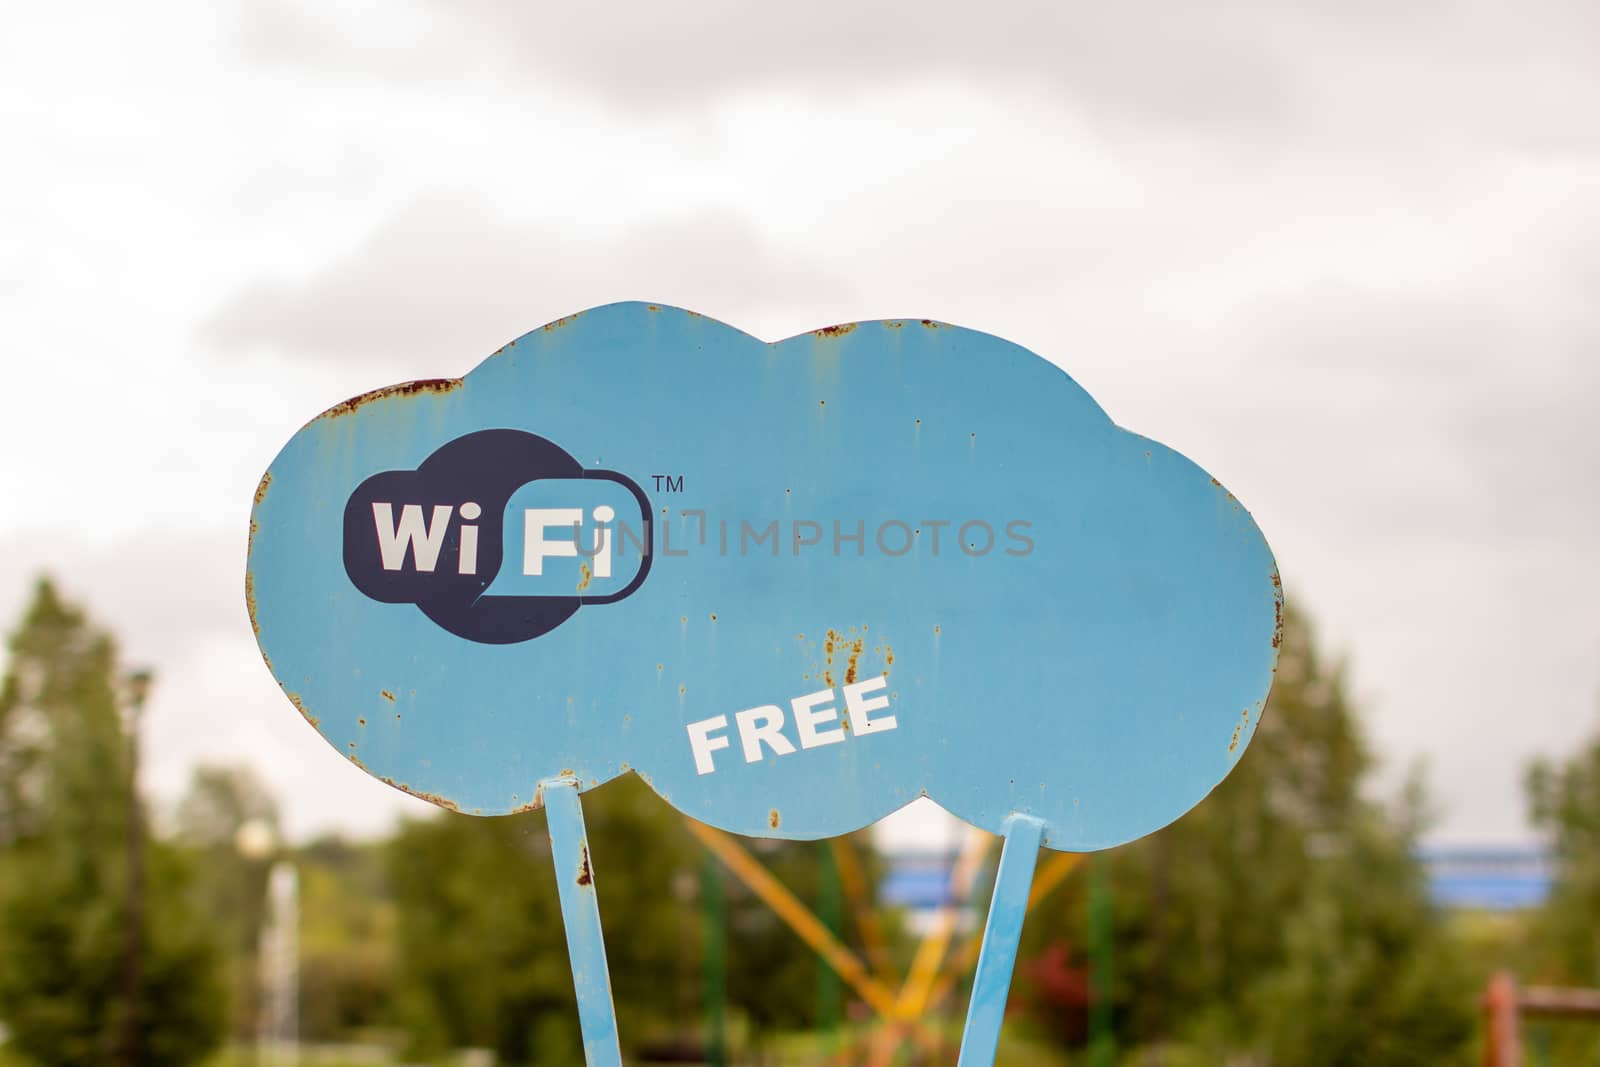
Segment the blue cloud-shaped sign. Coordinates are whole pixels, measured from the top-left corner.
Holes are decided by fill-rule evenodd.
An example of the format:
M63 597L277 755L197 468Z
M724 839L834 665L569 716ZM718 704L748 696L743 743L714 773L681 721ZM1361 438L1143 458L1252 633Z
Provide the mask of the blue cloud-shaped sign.
M770 345L690 311L626 302L563 319L506 345L463 379L412 383L357 397L317 417L290 440L261 482L252 521L247 595L264 657L290 698L330 742L373 775L446 806L488 816L537 805L540 780L569 775L589 789L632 769L686 814L741 834L809 838L852 831L924 795L991 832L1013 811L1042 819L1048 846L1079 851L1110 846L1162 827L1201 799L1242 755L1266 702L1279 642L1282 598L1272 554L1250 515L1214 478L1168 447L1121 429L1063 372L1025 349L981 333L926 321L879 321L829 328Z

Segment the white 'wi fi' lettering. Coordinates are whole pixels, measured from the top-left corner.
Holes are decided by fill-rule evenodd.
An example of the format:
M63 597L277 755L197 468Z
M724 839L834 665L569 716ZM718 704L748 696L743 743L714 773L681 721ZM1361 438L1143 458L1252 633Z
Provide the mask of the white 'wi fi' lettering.
M402 571L408 548L412 551L417 571L432 572L444 543L445 535L453 509L451 505L435 505L432 509L431 522L424 524L422 505L408 504L403 506L399 523L395 523L392 505L387 502L373 502L372 508L383 568L389 571Z
M582 545L577 535L585 517L581 508L525 509L524 575L542 576L544 558L585 556L592 561L594 578L612 577L612 535L607 525L615 519L615 511L607 504L593 509L597 526L591 547ZM383 569L390 571L403 571L408 552L413 556L416 572L434 573L455 507L451 505L433 505L430 517L425 520L423 504L403 504L397 524L391 502L373 502L371 506ZM460 531L457 572L463 575L476 574L480 531L472 522L482 517L481 505L470 500L459 507ZM546 529L571 527L573 539L545 539Z

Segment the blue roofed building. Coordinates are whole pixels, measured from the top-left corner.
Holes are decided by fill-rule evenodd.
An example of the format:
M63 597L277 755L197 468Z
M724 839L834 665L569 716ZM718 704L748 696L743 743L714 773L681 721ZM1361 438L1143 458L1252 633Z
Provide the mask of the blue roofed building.
M1438 906L1450 909L1504 912L1525 910L1542 905L1550 892L1554 870L1549 852L1537 846L1434 846L1420 848L1418 858L1425 870L1430 898ZM955 849L891 849L885 854L889 864L879 891L881 900L887 905L906 908L915 917L951 903L950 876L957 857Z
M1472 910L1511 911L1536 907L1543 903L1549 893L1553 877L1553 864L1547 851L1536 846L1487 847L1434 846L1422 848L1418 856L1426 868L1430 897L1441 907Z

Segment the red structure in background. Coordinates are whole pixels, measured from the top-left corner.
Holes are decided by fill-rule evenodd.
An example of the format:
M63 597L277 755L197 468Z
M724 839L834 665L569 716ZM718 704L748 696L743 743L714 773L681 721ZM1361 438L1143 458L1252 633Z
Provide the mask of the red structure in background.
M1521 1021L1524 1016L1535 1017L1600 1020L1600 990L1575 988L1539 987L1518 988L1514 976L1504 970L1492 976L1481 1002L1485 1022L1484 1067L1522 1067Z

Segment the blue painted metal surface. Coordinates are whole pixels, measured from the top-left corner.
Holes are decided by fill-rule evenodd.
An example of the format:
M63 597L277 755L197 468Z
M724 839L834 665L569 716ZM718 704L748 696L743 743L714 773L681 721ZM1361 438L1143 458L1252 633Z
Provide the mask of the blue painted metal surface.
M621 1067L620 1045L595 886L595 879L575 780L554 778L541 784L558 890L580 1018L587 1067Z
M931 321L879 321L836 327L770 344L692 312L629 302L595 309L523 335L459 380L413 383L349 400L310 422L287 443L261 482L252 518L248 595L264 658L297 707L342 754L398 787L467 813L500 814L538 805L537 782L559 775L590 789L631 769L686 814L739 833L808 839L854 830L923 795L994 833L1016 812L1041 820L1044 845L1076 851L1108 847L1157 829L1200 800L1239 759L1257 724L1274 670L1282 602L1273 557L1249 513L1205 471L1164 445L1121 429L1063 371L1011 342Z
M980 1067L993 1063L1006 1007L1013 970L1044 827L1041 820L1027 815L1012 815L1005 821L1004 840L975 974L957 1067Z

